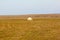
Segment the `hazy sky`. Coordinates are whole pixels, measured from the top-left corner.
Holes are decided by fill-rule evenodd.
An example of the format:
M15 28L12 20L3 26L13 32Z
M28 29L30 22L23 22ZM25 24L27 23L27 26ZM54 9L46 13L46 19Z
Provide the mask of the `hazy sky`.
M18 14L16 15L23 14L30 14L43 13L60 13L60 0L0 0L0 15L13 15Z

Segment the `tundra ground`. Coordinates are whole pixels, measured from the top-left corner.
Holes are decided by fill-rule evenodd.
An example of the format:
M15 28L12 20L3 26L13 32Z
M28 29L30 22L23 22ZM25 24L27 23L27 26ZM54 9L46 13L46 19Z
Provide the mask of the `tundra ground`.
M0 20L0 40L60 40L60 19L57 19L53 18L55 19L49 18L51 19L46 18L48 19L34 19L30 21L28 21L25 19L3 19L5 20L1 19Z

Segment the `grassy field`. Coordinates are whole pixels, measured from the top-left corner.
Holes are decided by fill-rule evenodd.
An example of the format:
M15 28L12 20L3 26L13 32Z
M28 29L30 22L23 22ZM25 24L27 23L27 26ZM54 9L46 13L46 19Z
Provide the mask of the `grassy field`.
M0 40L60 40L60 19L56 19L54 18L55 19L51 18L49 19L33 19L32 21L28 21L25 19L3 19L5 20L1 19L0 20Z

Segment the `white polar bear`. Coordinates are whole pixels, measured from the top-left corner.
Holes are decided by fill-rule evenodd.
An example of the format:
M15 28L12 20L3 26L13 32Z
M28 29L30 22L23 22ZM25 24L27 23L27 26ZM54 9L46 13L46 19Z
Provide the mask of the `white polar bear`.
M27 20L31 21L33 19L30 17L28 17Z

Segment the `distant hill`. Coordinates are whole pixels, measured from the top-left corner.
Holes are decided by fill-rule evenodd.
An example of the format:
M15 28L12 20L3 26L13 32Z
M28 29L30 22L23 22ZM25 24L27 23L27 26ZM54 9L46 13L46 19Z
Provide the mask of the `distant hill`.
M27 15L3 15L5 16L1 15L0 18L1 19L25 19L29 17L36 18L60 18L60 14L29 14Z

